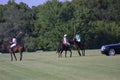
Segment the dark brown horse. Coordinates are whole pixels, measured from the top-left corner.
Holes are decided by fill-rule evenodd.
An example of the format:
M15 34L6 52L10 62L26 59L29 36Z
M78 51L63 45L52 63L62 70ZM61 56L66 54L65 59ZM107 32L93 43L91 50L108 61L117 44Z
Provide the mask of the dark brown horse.
M76 40L74 37L72 41L72 43L73 43L74 47L77 49L79 56L81 56L81 52L82 52L82 55L85 56L85 45L84 45L84 42L78 42ZM82 51L80 52L80 51Z
M72 57L72 54L71 47L63 44L64 43L60 43L58 46L57 50L58 56L58 57L62 57L62 52L65 51L65 57L67 57L67 51L70 51L70 57Z
M17 62L17 58L15 54L15 53L19 52L20 54L20 62L22 59L23 54L22 56L22 54L24 50L24 46L23 45L19 45L19 44L14 47L11 49L10 48L10 43L6 41L4 41L2 47L3 48L4 48L8 49L11 56L11 61L13 61L13 55L15 59Z

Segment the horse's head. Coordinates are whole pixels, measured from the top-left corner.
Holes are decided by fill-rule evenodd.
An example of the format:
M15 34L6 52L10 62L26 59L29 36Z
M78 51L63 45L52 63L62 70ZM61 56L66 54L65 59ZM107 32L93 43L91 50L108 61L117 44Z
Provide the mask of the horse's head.
M72 46L75 42L77 40L74 38L70 41L69 41Z
M4 41L2 45L2 49L6 49L5 48L9 49L10 47L10 43L6 41Z

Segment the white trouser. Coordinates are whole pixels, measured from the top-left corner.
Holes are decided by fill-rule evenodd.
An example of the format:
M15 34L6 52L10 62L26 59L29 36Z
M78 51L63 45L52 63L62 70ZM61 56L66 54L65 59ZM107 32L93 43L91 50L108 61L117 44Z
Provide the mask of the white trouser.
M12 48L17 45L15 44L13 44L9 47Z
M76 41L80 42L82 40L79 39Z

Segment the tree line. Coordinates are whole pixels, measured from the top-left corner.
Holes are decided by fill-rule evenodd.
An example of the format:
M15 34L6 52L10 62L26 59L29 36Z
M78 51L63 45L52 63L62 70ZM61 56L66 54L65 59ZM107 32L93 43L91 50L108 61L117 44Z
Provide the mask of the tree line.
M18 4L13 0L9 0L7 4L3 5L0 5L0 45L2 45L3 40L4 41L10 41L12 36L17 36L18 40L18 42L24 44L26 49L26 51L35 51L41 49L46 51L55 50L56 50L58 44L62 41L63 37L64 34L68 34L69 40L73 40L72 39L74 35L74 32L79 32L82 40L85 44L86 49L97 49L101 47L101 45L105 44L116 43L120 42L120 8L120 1L118 0L73 0L70 2L68 1L64 2L60 2L57 0L49 0L45 3L36 7L34 6L31 8L26 4L22 2ZM0 49L1 50L2 50L2 46Z

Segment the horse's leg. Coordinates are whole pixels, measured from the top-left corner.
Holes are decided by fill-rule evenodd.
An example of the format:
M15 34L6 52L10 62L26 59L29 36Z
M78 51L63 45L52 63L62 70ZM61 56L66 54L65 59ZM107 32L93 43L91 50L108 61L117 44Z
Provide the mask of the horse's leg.
M83 45L81 45L80 48L82 52L82 55L85 56L85 49Z
M20 62L22 60L22 56L23 56L21 51L20 54Z
M70 48L69 52L70 50L70 57L72 57L72 52Z
M59 55L61 57L62 57L62 53L63 51L61 48Z
M13 61L12 51L9 47L9 52L11 57L11 61Z
M62 54L63 50L62 50L58 53L60 58L61 56L62 58Z
M58 54L58 57L60 57L60 51Z
M77 48L79 56L81 56L80 50L81 49Z
M60 52L58 52L58 57L60 57Z
M11 57L11 61L13 61L13 59L12 52L10 52Z
M14 57L17 62L17 59L15 53L13 52Z
M82 55L85 56L85 50L83 48L82 53Z
M66 56L67 54L67 50L65 50L65 57L68 57Z

